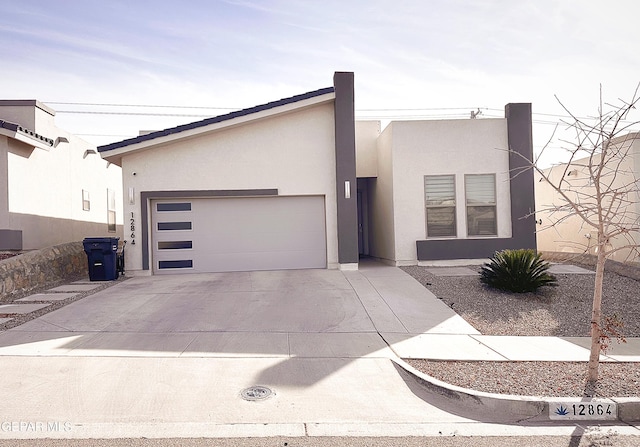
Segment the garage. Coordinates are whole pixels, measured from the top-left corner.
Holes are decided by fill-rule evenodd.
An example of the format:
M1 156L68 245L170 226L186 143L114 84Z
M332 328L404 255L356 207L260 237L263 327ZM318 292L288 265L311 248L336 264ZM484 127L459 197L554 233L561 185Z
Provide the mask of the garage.
M325 225L325 201L323 196L297 196L293 197L189 198L151 201L152 232L151 237L153 271L157 274L193 273L319 268L327 268L326 230Z

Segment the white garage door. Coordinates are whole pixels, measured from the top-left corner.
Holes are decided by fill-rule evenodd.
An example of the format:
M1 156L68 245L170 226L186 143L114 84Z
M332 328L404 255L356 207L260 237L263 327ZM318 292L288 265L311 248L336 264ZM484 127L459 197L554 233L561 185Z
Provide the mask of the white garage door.
M314 268L326 268L325 197L319 196L295 197L187 199L152 200L152 254L155 273L190 273Z

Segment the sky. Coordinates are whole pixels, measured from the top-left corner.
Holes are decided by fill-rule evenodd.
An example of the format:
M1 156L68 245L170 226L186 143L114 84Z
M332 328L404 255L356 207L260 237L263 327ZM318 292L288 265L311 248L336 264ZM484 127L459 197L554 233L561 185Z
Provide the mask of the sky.
M576 116L587 117L597 115L601 85L605 100L631 99L640 80L640 57L637 51L637 20L640 4L635 0L291 0L19 0L0 0L0 99L37 99L57 111L56 124L97 146L137 135L139 130L157 130L331 86L334 71L355 72L356 117L388 119L468 119L471 110L481 109L480 119L503 117L505 103L530 102L533 108L534 147L538 152L548 141L558 121L567 114L555 96ZM554 139L547 151L557 150L565 144Z

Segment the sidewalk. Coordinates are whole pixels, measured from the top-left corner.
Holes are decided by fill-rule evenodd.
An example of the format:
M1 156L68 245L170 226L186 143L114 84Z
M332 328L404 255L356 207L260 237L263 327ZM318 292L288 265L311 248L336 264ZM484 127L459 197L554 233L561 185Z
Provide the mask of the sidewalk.
M330 334L299 325L272 325L261 331L254 326L251 332L288 333L292 349L279 349L277 354L308 357L321 356L349 357L366 356L394 356L413 359L480 361L588 361L590 337L495 336L481 334L441 301L402 270L371 261L361 262L360 270L342 272L349 284L340 286L343 290L348 287L354 290L367 315L358 316L370 320L370 328L363 321L356 325L333 328ZM46 315L16 327L7 334L0 336L0 355L48 355L37 343L21 344L20 340L29 332L58 331L63 327L75 333L86 332L93 334L97 328L89 322L85 325L65 326L66 321L52 320ZM104 288L105 283L84 280L54 288L45 292L25 297L11 304L0 305L0 313L20 315L50 306L76 295L91 293ZM630 337L625 344L612 343L606 354L601 356L602 362L640 362L640 337ZM125 299L99 310L92 304L86 307L85 314L112 312L110 317L127 314ZM245 342L250 343L246 328L237 327L228 329L230 339L235 334L244 333ZM571 266L555 266L564 273L584 274L584 270ZM461 275L461 268L438 267L442 274ZM176 338L188 330L174 330L169 330ZM131 349L129 355L142 356L146 353ZM180 355L180 350L164 353L169 356ZM11 321L12 317L0 318L0 323ZM191 325L195 332L206 329ZM65 350L66 354L74 353L75 348ZM154 292L148 285L144 293ZM226 354L212 352L211 355L223 356ZM135 331L146 332L137 325ZM59 350L48 354L59 355ZM382 340L373 333L378 332Z
M366 307L376 307L370 296L377 294L403 322L410 322L399 329L372 312L372 319L378 331L398 357L413 359L479 361L588 361L591 341L589 337L500 336L482 335L429 291L399 269L372 262L364 262L357 273L344 272ZM601 355L600 361L608 362L640 362L640 338L629 337L626 344L611 343L606 355ZM557 273L574 274L591 273L581 268L569 265L555 265L552 270ZM464 269L457 267L436 267L440 275L465 275ZM411 315L409 313L416 310L417 306L406 306L407 301L421 302L422 312ZM372 286L376 293L366 289L366 282ZM366 279L363 286L362 276Z
M544 399L523 399L464 390L424 377L408 368L400 358L502 360L583 360L588 353L579 340L538 337L485 337L425 288L399 268L364 262L360 271L317 270L188 275L131 278L0 334L0 354L3 364L1 421L69 422L68 432L0 432L0 438L33 437L83 438L96 437L355 436L424 436L496 434L575 433L581 422L549 426L549 405ZM11 306L53 303L67 294L86 293L103 285L82 281L26 298ZM605 361L631 361L640 355L636 338L611 355ZM242 399L241 390L258 385L270 388L274 395L258 403ZM616 431L638 432L618 425ZM625 401L617 404L628 415Z

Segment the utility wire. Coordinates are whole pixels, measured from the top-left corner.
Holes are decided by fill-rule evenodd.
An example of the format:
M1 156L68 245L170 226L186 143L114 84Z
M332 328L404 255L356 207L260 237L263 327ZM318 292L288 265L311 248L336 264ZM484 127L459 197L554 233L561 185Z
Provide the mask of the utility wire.
M65 110L61 111L56 111L56 114L80 114L103 115L142 116L152 116L175 117L181 117L204 118L210 117L213 115L185 114L156 113L140 112L118 112L96 111L78 111Z
M148 108L166 108L189 109L207 109L230 110L237 110L241 108L222 107L188 106L168 105L130 104L104 103L93 103L71 102L64 102L46 101L42 101L47 104L68 105L93 106L110 107L125 107Z
M503 118L503 109L483 107L442 107L438 108L391 108L369 109L355 109L359 119L389 119L401 120L455 118L468 118L470 110L481 110L487 112L481 115L485 118ZM240 110L241 108L224 107L186 106L173 105L145 104L99 103L51 101L43 101L48 104L65 105L72 105L90 107L152 108L161 109L225 110ZM55 113L65 114L108 115L117 116L139 116L185 118L209 118L215 115L207 114L140 112L81 110L59 110ZM551 117L560 119L555 121L542 119L533 119L531 123L542 125L563 125L562 119L573 119L572 116L539 112L532 112L532 116ZM418 114L414 113L407 115L401 112L414 112L457 111L461 111L457 113L424 113ZM575 117L582 120L588 121L593 118ZM378 114L374 116L367 115L374 112ZM631 120L621 122L632 124ZM99 135L104 136L122 136L120 135ZM495 114L490 112L500 112Z
M469 117L469 111L474 108L445 108L435 109L356 109L355 113L363 117L390 119L394 118L399 119L433 118L448 117ZM214 116L210 114L167 113L107 111L73 110L57 110L56 114L76 114L99 115L128 116L172 117L199 118L208 118ZM431 113L403 115L397 112L433 111L438 110L465 110L458 113L443 113L435 114ZM533 112L532 116L545 116L572 119L568 116ZM543 124L561 124L560 121L538 120L533 120L534 123ZM394 114L370 116L362 112L396 112ZM482 117L489 118L503 118L502 115L486 114ZM239 110L234 108L216 108L196 107L200 109ZM173 106L154 106L152 107L173 108ZM587 121L591 118L578 118ZM626 122L631 123L631 121L621 121ZM489 110L497 110L495 109L486 109Z
M48 104L88 106L99 107L151 108L182 109L217 110L241 110L242 107L197 106L166 105L154 104L100 103L76 102L49 101L42 101ZM356 109L355 113L370 112L405 112L428 111L451 110L459 110L464 111L457 114L440 114L434 115L428 114L418 116L453 116L460 115L467 116L470 110L481 110L491 112L501 112L500 116L485 114L484 117L502 117L503 109L484 107L438 107L436 108L390 108L368 109ZM97 114L116 115L151 116L199 117L208 117L211 115L187 114L163 114L143 112L112 112L69 110L55 111L57 113ZM539 112L532 112L532 115L536 115L572 119L570 115L555 114ZM589 120L589 117L575 117L584 120Z

